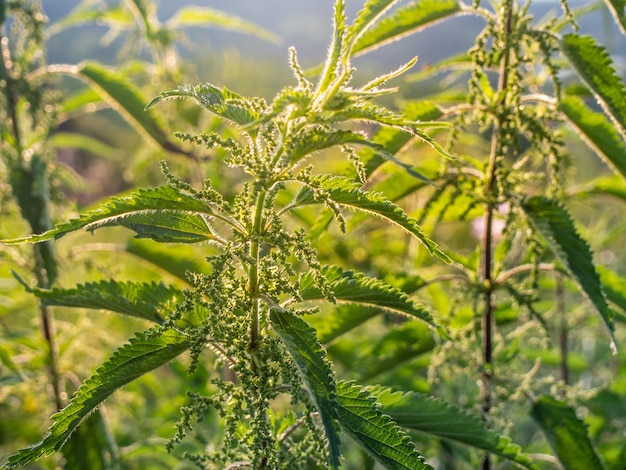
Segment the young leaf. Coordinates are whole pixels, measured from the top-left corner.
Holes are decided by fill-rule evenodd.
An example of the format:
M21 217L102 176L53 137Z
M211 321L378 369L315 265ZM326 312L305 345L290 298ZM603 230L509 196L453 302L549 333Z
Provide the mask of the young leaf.
M612 61L606 49L597 43L595 39L589 36L582 36L575 34L566 34L561 41L561 48L584 82L590 88L605 111L613 121L622 138L626 139L626 87L616 72Z
M386 468L390 469L417 470L432 470L431 466L427 465L424 458L415 448L408 435L403 431L381 410L374 397L365 389L353 383L342 381L337 383L337 396L339 403L338 415L342 428L353 437L363 450Z
M434 320L428 311L422 306L415 304L404 292L377 279L368 277L361 273L355 273L351 271L345 271L335 266L329 266L324 268L322 272L327 279L331 290L338 301L378 307L391 312L403 314L418 318L434 326ZM312 273L307 273L302 276L300 283L301 287L301 295L303 300L320 300L325 297L315 284Z
M173 310L176 302L183 298L182 292L174 287L159 283L118 282L112 280L77 285L74 289L67 289L54 288L50 290L34 288L32 292L40 299L44 305L72 307L95 309L103 309L158 323L162 323L166 316Z
M604 160L617 172L626 178L626 144L610 121L602 114L593 111L586 106L583 101L576 97L567 96L562 98L560 105L560 109L568 120L577 130L586 143Z
M358 210L381 217L400 226L420 240L430 253L449 263L449 257L443 252L437 248L437 244L428 238L423 232L415 220L410 217L398 206L387 199L381 194L363 190L358 183L349 178L337 176L319 176L311 179L310 183L299 191L292 206L297 207L310 204L315 204L323 202L322 198L316 194L316 188L320 188L330 200L341 206Z
M167 331L162 334L149 336L140 332L127 344L118 350L88 379L78 389L70 402L64 409L52 416L53 423L47 436L39 443L21 450L9 458L4 467L8 469L24 465L60 449L79 425L115 391L150 371L167 363L187 350L190 345L185 337L173 331Z
M211 112L236 124L243 126L257 122L261 115L258 105L253 104L252 102L225 87L220 89L208 83L194 86L187 85L179 87L175 89L163 92L152 100L146 107L148 110L158 103L166 99L175 98L185 98L189 97L194 99L205 108Z
M593 445L586 426L576 415L576 411L565 403L548 396L542 396L535 401L531 412L532 416L544 432L550 445L557 455L560 462L566 470L576 470L580 469L591 470L604 470L605 466Z
M604 0L613 15L622 33L626 35L626 0Z
M38 242L54 238L57 239L70 232L84 228L90 232L104 226L121 225L131 226L134 221L143 221L147 220L141 214L147 211L159 211L164 214L169 213L172 217L167 221L172 224L169 228L173 232L163 231L163 236L169 235L174 236L175 231L179 229L176 225L178 220L174 214L196 213L194 220L202 214L209 216L216 215L211 205L189 195L183 193L167 185L153 188L141 189L126 196L120 197L114 197L96 209L80 215L80 217L58 225L53 229L42 234L17 239L1 241L7 244L15 244L27 242ZM137 224L138 229L143 230L142 234L147 235L149 229ZM211 232L207 230L206 237L212 236ZM133 216L139 217L133 220Z
M399 426L440 438L457 442L498 455L529 469L536 468L529 457L523 454L519 446L512 443L508 437L500 435L486 427L482 419L456 406L452 406L440 399L423 394L412 392L405 393L397 392L384 388L374 387L369 390L381 405L381 410L390 416Z
M385 13L398 0L367 0L364 6L358 13L354 22L350 27L348 31L349 40L348 49L350 51L355 43L379 17Z
M344 44L344 39L346 32L346 27L345 0L338 0L335 2L334 17L334 27L332 39L324 65L314 95L314 101L323 103L330 85L337 79L343 61L341 60Z
M337 402L336 389L333 373L326 358L326 353L316 338L315 331L305 320L284 310L279 311L271 310L270 317L273 328L283 341L309 390L320 415L328 441L331 464L333 468L339 468L340 446L337 423L338 416L337 411L338 406Z
M211 26L243 33L247 33L277 44L281 42L280 38L272 32L256 24L239 17L213 8L189 6L180 9L165 23L166 27L173 29L178 29L186 27Z
M361 35L353 48L353 54L361 54L407 36L448 17L462 12L462 4L455 0L420 0L400 8Z
M594 267L591 251L586 241L580 237L568 212L559 202L538 196L526 200L522 206L536 230L545 238L556 255L577 283L582 292L584 292L600 315L606 326L612 341L611 345L612 349L616 348L615 339L613 333L614 328L612 319L613 315L609 308L601 286L600 279Z
M161 121L153 111L145 111L145 105L146 101L141 95L140 91L129 81L123 76L95 62L84 62L79 65L69 69L61 67L57 69L62 72L70 72L84 80L114 109L121 113L126 119L131 124L151 141L167 151L190 156L191 154L172 142Z

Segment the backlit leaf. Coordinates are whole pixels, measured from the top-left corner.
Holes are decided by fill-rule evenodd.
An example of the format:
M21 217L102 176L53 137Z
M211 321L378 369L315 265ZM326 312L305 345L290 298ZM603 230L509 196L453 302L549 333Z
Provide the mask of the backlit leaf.
M437 244L428 238L423 232L415 220L410 217L397 205L390 201L382 194L363 190L359 184L350 178L335 176L320 176L312 178L310 185L304 186L295 199L292 207L297 207L310 204L315 204L323 202L320 195L316 195L316 188L321 188L329 199L341 206L362 211L385 219L400 226L420 240L428 250L432 254L449 263L449 257L443 252L437 248Z
M626 0L605 0L605 2L609 8L615 19L622 33L626 35Z
M568 97L561 98L560 108L564 115L576 129L587 144L606 162L617 172L626 178L626 144L611 122L602 114L593 111L584 105L583 101L576 97Z
M534 227L546 240L557 257L564 265L583 293L584 292L603 320L611 338L611 348L616 349L615 339L613 334L614 328L612 319L613 315L609 308L602 289L599 276L595 269L590 249L586 241L580 237L568 212L559 202L542 197L532 197L524 202L523 207Z
M342 381L337 383L337 395L339 403L339 420L344 431L351 435L360 447L364 451L387 469L420 470L432 470L431 466L427 465L424 458L415 448L408 435L394 423L390 417L384 413L376 402L376 397L372 396L367 390L353 383Z
M390 416L399 426L433 436L460 443L498 455L514 462L526 468L532 469L536 468L529 457L521 453L521 448L508 438L488 429L480 417L473 414L456 406L450 405L438 398L415 392L402 393L379 387L374 387L369 390L381 405L381 410Z
M282 311L271 310L270 317L272 326L286 346L293 360L297 366L319 412L328 441L331 464L334 468L339 468L340 444L337 422L337 405L336 387L333 373L326 357L326 353L318 341L314 329L303 319L287 311Z
M592 91L604 110L613 121L622 138L626 139L626 87L616 72L614 65L606 49L590 36L582 36L575 34L566 34L561 42L561 48L584 82Z
M532 416L542 429L550 445L558 457L560 462L566 470L603 470L605 466L595 449L588 432L587 426L578 418L574 409L563 402L548 396L542 396L535 401L531 412Z
M184 336L172 331L150 337L141 332L127 344L119 349L88 379L80 386L70 402L64 409L52 416L53 423L47 436L39 443L21 450L9 458L4 468L14 468L31 462L60 449L67 441L79 425L115 391L150 371L162 366L186 351L190 345Z
M462 4L455 0L422 0L411 3L396 10L388 17L381 20L374 26L360 36L353 49L353 53L363 53L369 50L377 48L411 34L446 18L462 11Z
M335 266L324 267L322 272L328 281L330 289L338 301L378 307L391 312L403 314L418 318L434 326L434 321L431 315L424 307L413 302L404 292L377 279L365 276L364 274L347 271ZM311 273L307 273L301 277L301 293L303 300L322 300L324 296L317 286Z

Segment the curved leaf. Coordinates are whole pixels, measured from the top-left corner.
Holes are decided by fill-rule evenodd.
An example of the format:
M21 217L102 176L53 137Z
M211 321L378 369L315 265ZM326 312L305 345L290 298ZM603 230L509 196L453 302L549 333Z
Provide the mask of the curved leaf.
M348 50L352 50L353 46L356 42L380 16L384 14L397 0L367 0L361 10L359 11L355 20L348 30L349 39Z
M160 283L119 282L115 281L100 281L98 282L82 284L70 289L55 288L50 290L36 288L31 291L40 299L44 305L72 307L95 309L103 309L136 317L158 323L162 323L166 316L173 310L176 303L183 298L182 290Z
M521 448L511 442L509 438L498 434L487 428L481 418L470 413L456 406L450 405L440 399L423 394L413 392L403 393L377 387L372 387L370 391L381 405L381 409L393 419L399 425L406 428L433 436L457 442L495 454L517 463L526 468L532 469L536 468L529 457L521 453Z
M161 121L154 112L145 109L146 100L142 97L140 91L128 80L120 74L95 62L84 62L75 67L52 66L50 70L74 75L84 80L114 109L122 114L126 119L130 123L153 143L168 151L189 156L191 154L172 142Z
M626 0L604 0L613 15L622 33L626 35Z
M615 124L617 129L624 139L626 139L626 87L616 72L612 61L606 49L597 43L595 39L589 36L582 36L575 34L566 34L561 41L561 48L576 70L578 74L592 91L603 108Z
M158 209L131 214L102 223L99 227L110 225L120 225L135 231L137 238L147 238L164 243L195 243L216 239L204 217L198 214L193 214L176 211L166 211Z
M315 331L305 320L284 310L279 311L271 310L270 317L273 328L280 337L287 348L311 394L320 415L328 441L331 464L334 468L339 468L340 448L340 441L336 422L338 418L336 388L333 373L326 358L326 354L316 337Z
M315 204L323 202L323 198L316 194L316 188L320 188L325 192L325 196L338 205L361 211L378 216L400 226L420 240L430 253L446 262L450 261L449 257L443 252L437 248L437 244L425 235L415 220L407 215L399 206L390 201L382 194L363 190L360 185L350 178L338 176L319 176L311 178L310 182L299 191L292 206L297 207L310 204Z
M365 389L353 383L342 381L337 383L337 396L339 403L338 415L342 428L353 437L363 450L386 468L390 469L417 470L432 470L432 467L426 464L423 457L415 448L408 435L403 431L381 410L374 397Z
M531 414L545 434L550 445L557 455L559 460L566 470L576 470L580 469L591 470L603 470L605 466L595 449L588 432L586 425L578 418L574 409L565 403L548 396L542 396L533 403Z
M598 266L597 268L607 299L625 311L626 311L626 279L618 275L611 270L603 266Z
M398 9L391 15L381 20L373 27L360 36L353 49L353 53L363 53L400 39L446 18L462 11L462 4L455 0L421 0L410 4Z
M166 22L166 26L170 28L177 29L183 27L206 26L211 26L243 33L251 34L274 43L280 43L281 39L274 33L256 24L234 15L218 10L212 8L204 7L189 6L180 9Z
M534 227L547 241L554 252L577 283L581 291L585 293L603 320L611 338L611 348L616 349L615 339L613 334L614 328L612 319L613 315L609 308L601 285L599 276L594 267L591 251L586 241L580 237L568 212L559 202L542 197L532 197L524 202L523 207Z
M99 140L84 134L65 132L57 132L51 136L49 141L57 148L71 148L86 151L96 156L109 160L116 160L123 151L121 151Z
M259 106L254 104L249 100L225 87L220 89L211 84L207 83L194 86L189 85L181 86L176 89L165 91L151 101L145 108L150 109L158 103L166 99L175 98L193 98L206 109L219 116L243 126L254 123L260 119L261 113Z
M580 190L576 191L577 194L595 194L612 196L626 202L626 184L623 179L617 176L613 176L611 177L600 177L595 179L585 186Z
M142 229L140 222L147 220L141 214L146 211L159 211L164 214L169 214L170 218L161 219L174 223L178 220L175 215L180 213L205 214L210 216L215 214L211 205L167 185L154 188L141 189L126 196L112 198L98 208L80 215L80 217L58 225L53 229L42 234L11 240L3 240L2 243L13 244L28 242L38 242L54 238L57 239L70 232L84 228L89 231L93 231L101 227L119 224L128 226L132 225L133 221L137 221L137 228ZM174 236L174 232L165 231L164 236ZM147 236L149 229L145 229L142 234ZM197 221L198 214L192 219ZM205 236L210 237L210 231ZM177 229L174 225L171 229Z
M14 468L31 462L60 449L79 425L115 391L150 371L167 363L187 350L191 346L185 337L173 331L168 331L159 335L149 336L141 332L127 344L115 352L110 359L97 369L95 373L81 385L68 405L64 409L52 416L53 423L48 434L40 443L21 450L9 458L4 468Z
M107 424L99 410L90 415L70 437L62 449L63 456L65 460L63 470L112 470L119 462L118 450L115 445L111 436Z
M563 97L560 103L560 109L568 120L577 130L585 142L604 160L617 172L626 178L626 144L610 121L601 113L594 112L586 106L580 98L568 96L569 97Z
M432 325L436 326L430 313L422 306L415 303L402 291L377 279L368 277L361 273L355 273L351 271L345 271L335 266L327 266L322 271L328 282L328 286L338 301L378 307L391 312L403 314L418 318ZM320 300L325 297L317 286L311 273L306 273L300 278L301 294L303 300Z
M311 317L310 321L313 327L316 329L319 340L322 344L327 344L334 340L345 333L357 327L380 314L381 310L377 308L370 307L366 307L356 304L344 304L337 307L330 313L326 315L316 315Z

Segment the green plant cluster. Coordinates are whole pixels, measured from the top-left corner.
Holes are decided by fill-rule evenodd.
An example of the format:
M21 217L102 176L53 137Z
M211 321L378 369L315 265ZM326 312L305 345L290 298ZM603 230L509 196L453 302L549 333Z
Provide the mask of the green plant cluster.
M594 38L578 33L578 18L596 8L607 8L622 33L626 27L626 6L618 0L577 8L562 0L560 17L535 20L531 1L495 0L491 2L368 0L349 22L344 0L334 2L333 31L325 63L308 71L302 68L292 47L288 61L296 81L268 101L212 84L178 85L185 77L175 45L182 26L217 25L276 40L274 35L246 21L209 8L184 7L163 23L148 0L130 0L96 9L88 0L44 33L45 18L36 2L0 1L2 158L4 212L13 225L2 228L3 253L18 283L12 296L37 300L44 341L27 340L4 323L19 307L0 312L3 344L0 349L0 409L15 417L11 403L21 403L26 416L29 395L45 396L48 383L55 413L44 439L19 451L0 423L0 456L6 469L39 463L68 469L175 468L375 468L410 469L495 468L620 468L626 458L626 375L622 363L626 301L621 254L614 254L623 238L623 225L595 238L597 223L581 203L593 208L593 198L626 198L626 88L605 48ZM68 218L66 183L74 178L50 149L74 148L109 157L116 149L86 134L65 134L56 127L102 108L114 108L150 147L131 150L137 174L161 160L161 182L116 195ZM465 53L410 75L418 58L368 81L357 79L352 59L446 19L467 15L483 19L484 27ZM91 20L126 33L134 52L148 50L148 62L127 56L118 71L92 60L73 65L45 63L45 36ZM73 341L55 327L72 308L84 319L99 309L123 315L105 326L132 337L91 372L66 370L63 362ZM379 104L399 91L387 83L400 78L429 87L442 75L449 88L387 107ZM52 241L84 229L99 241L84 244L89 259L77 264L80 250L54 252ZM135 402L134 417L148 436L124 428L123 418L109 418L116 406ZM614 175L599 178L580 154L598 154ZM86 87L63 97L64 83L50 80L57 75L79 78ZM612 204L600 224L622 223L620 208ZM116 227L132 231L134 237L120 246ZM591 247L615 258L600 267ZM142 89L169 88L148 102ZM19 442L41 432L25 428ZM113 270L111 254L127 261ZM25 337L33 336L32 326L18 326ZM73 262L78 275L61 274ZM119 395L110 408L102 403ZM43 92L50 83L59 91Z

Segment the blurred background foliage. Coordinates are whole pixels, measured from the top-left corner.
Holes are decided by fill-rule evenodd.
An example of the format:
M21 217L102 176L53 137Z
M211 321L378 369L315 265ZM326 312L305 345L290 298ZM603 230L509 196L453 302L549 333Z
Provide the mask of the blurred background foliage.
M244 95L272 98L275 92L294 81L287 65L287 46L295 45L302 65L313 68L323 56L330 31L331 1L289 0L218 2L157 2L143 14L132 6L143 2L117 2L42 0L42 7L49 20L45 40L47 63L75 65L95 61L132 83L133 91L145 104L162 90L182 84L203 81L226 86ZM533 304L550 322L545 330L530 311L509 300L500 303L496 315L501 341L495 351L501 383L496 388L499 399L494 415L501 431L513 434L529 453L546 454L548 447L537 426L528 422L528 396L542 389L555 397L573 399L609 468L626 469L626 346L612 357L598 319L588 314L590 307L566 279L542 277L540 289L547 298ZM105 93L98 95L84 85L85 73L71 71L46 84L54 121L45 140L52 185L52 220L64 220L107 196L163 182L157 161L166 159L173 171L195 185L208 176L222 194L232 194L240 181L236 172L222 173L216 153L198 154L169 137L160 142L139 124L129 125L128 112L112 109ZM478 406L476 379L480 365L470 343L436 340L426 326L383 315L374 309L361 311L358 326L347 335L325 330L324 311L314 322L342 378L435 394L469 409ZM44 434L55 406L46 369L49 364L49 345L41 334L37 302L15 279L10 270L15 269L28 285L36 283L30 246L0 248L0 462L17 449L37 441ZM399 287L438 313L439 320L469 337L465 327L472 322L475 301L457 277L436 263L407 236L373 220L351 219L348 236L340 236L337 226L317 231L326 222L313 211L301 210L297 216L315 234L322 259L340 266L352 266ZM185 447L168 454L164 447L185 401L184 388L208 393L206 370L189 377L183 360L141 378L110 398L102 411L109 430L111 454L121 455L124 469L194 468L178 460ZM201 269L206 248L177 247L173 257L151 241L134 240L127 231L115 229L94 234L73 235L56 243L60 286L104 279L165 280L184 286L185 269ZM470 48L483 23L468 15L445 22L356 60L357 77L369 78L418 55L419 65L385 104L397 109L416 99L453 100L468 78L462 71L426 77L431 65ZM570 193L582 196L569 201L582 235L589 242L598 262L626 278L626 225L623 202L585 192L590 176L612 174L574 134L565 135L572 164L568 172ZM57 308L54 317L55 350L62 400L66 400L86 376L141 326L140 321L101 312ZM372 180L388 195L401 188L396 197L407 211L422 219L425 230L468 265L477 264L478 228L467 208L451 197L439 199L427 214L423 207L431 196L397 166L385 164ZM162 132L225 130L219 121L183 101L158 109ZM624 78L626 58L624 42L605 8L597 8L580 19L581 31L597 37L610 51ZM480 452L415 435L421 453L437 457L438 468L477 468ZM17 237L29 232L8 186L8 167L2 163L0 184L1 238ZM403 148L398 157L429 174L437 174L440 157L425 145L416 143ZM219 9L239 17L183 18L174 22L176 11L192 5ZM557 345L560 327L568 329L570 388L559 381L562 367ZM489 139L477 131L463 139L456 151L465 154L488 154ZM208 415L206 427L187 445L199 448L214 441L219 421ZM536 18L562 14L558 1L532 2ZM346 172L344 160L331 151L317 157L339 173ZM549 300L556 289L564 290L566 319ZM60 468L61 455L32 464L28 468ZM361 456L348 453L346 468L365 469ZM623 324L618 326L618 343L625 344ZM356 9L363 3L354 1L347 6ZM346 318L355 318L345 305Z

